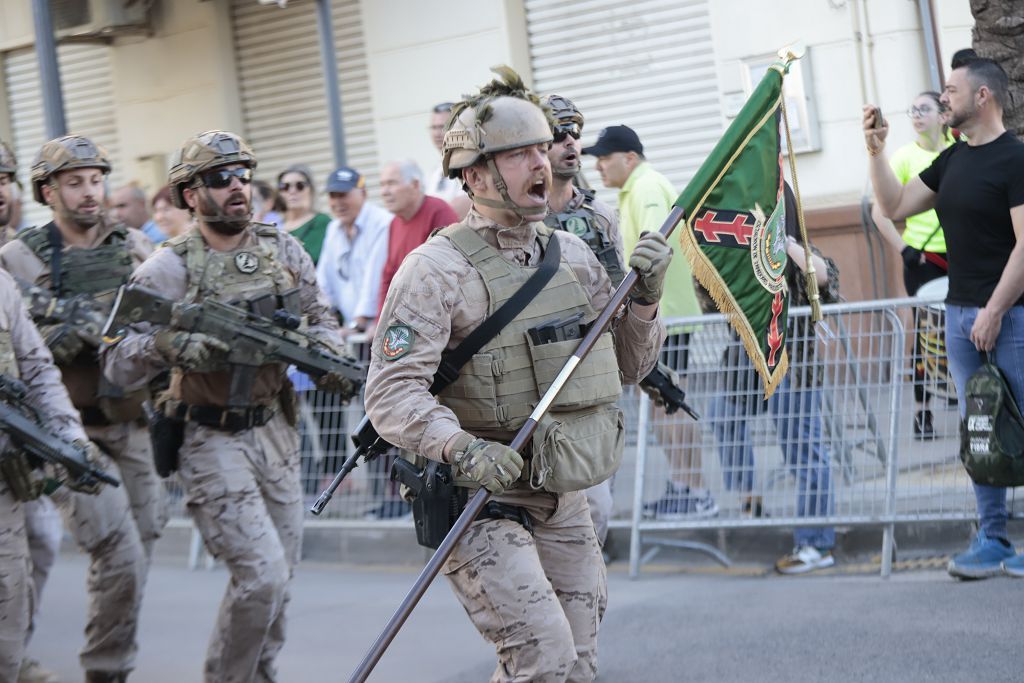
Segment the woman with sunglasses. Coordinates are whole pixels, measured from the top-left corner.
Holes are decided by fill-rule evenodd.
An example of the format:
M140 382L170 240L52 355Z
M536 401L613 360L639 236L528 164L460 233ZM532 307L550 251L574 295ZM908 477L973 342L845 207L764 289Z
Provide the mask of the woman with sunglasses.
M901 236L892 221L884 217L876 202L872 210L872 217L882 236L892 247L900 252L904 265L904 283L908 295L914 296L923 284L947 275L946 246L942 229L934 209L908 217L905 222L906 226ZM904 185L930 165L939 154L954 142L946 122L945 112L938 92L924 91L915 98L907 112L917 136L915 140L897 149L890 158L890 163L897 178ZM925 366L921 335L915 336L914 393L917 406L914 423L914 435L917 440L935 439L932 414L928 406L929 396L925 387ZM884 121L876 122L876 127L887 125ZM915 328L920 329L920 325L915 322Z
M283 200L285 207L281 228L300 241L312 258L314 265L318 262L326 233L327 227L331 220L330 216L315 211L315 190L308 167L301 165L293 165L280 174L277 181L279 196Z

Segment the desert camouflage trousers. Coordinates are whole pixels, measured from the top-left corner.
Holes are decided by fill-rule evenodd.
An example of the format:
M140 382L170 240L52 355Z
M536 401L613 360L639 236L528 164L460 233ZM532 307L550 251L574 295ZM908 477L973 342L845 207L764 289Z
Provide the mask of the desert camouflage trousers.
M0 681L16 681L25 647L25 640L31 617L33 599L23 507L10 493L5 481L0 478Z
M30 642L46 582L58 556L63 534L63 526L60 513L51 499L45 495L35 500L22 503L31 570L31 578L35 597L33 614L25 640L26 645Z
M135 467L140 467L143 455L129 447L135 442L126 435L134 426L116 425L108 427L86 427L87 436L117 459L117 464L105 455L100 466L123 483L120 487L102 486L96 495L75 492L63 486L50 496L61 511L66 526L80 549L91 557L87 578L88 608L85 631L86 642L79 656L82 669L109 672L132 670L137 650L137 627L148 564L129 499L130 484ZM147 466L153 467L151 456Z
M300 480L299 443L298 433L279 413L267 425L231 434L188 422L180 459L179 477L186 494L189 512L211 555L225 563L231 575L208 648L204 674L207 683L269 683L276 680L275 660L285 639L285 611L289 599L288 586L301 552L303 510Z
M443 568L452 588L479 632L495 646L499 663L491 679L493 683L529 681L552 682L592 682L597 674L597 635L607 598L606 572L584 492L557 495L543 494L516 497L515 503L526 508L534 524L533 536L519 523L508 520L479 520L472 525Z

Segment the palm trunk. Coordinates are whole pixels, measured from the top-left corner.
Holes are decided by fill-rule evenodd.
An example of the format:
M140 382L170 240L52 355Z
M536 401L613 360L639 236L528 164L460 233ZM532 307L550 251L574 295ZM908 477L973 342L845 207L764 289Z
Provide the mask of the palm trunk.
M1000 63L1009 75L1010 103L1003 116L1006 128L1024 137L1024 0L970 0L971 9L975 22L973 33L973 47L979 56L991 58Z

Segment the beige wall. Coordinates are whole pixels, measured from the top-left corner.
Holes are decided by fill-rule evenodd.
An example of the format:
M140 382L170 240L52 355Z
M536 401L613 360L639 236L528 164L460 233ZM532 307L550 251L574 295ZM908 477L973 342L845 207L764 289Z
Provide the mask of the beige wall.
M529 81L529 62L526 44L525 22L520 1L513 0L426 2L419 0L361 0L380 160L382 164L397 158L412 157L427 174L441 162L427 131L428 113L433 105L443 101L454 101L490 79L489 66L508 63Z
M117 116L125 168L123 177L140 181L152 191L166 182L167 157L188 135L214 128L239 129L241 119L231 34L226 2L203 2L199 0L178 0L160 3L155 35L147 39L131 38L119 39L111 53Z
M720 88L724 102L743 90L742 60L774 52L785 42L802 38L808 47L820 135L820 151L799 153L797 159L802 194L809 206L831 206L857 203L864 191L867 167L860 127L861 105L872 100L880 105L891 126L891 140L899 145L914 139L910 123L904 113L913 95L930 88L917 2L884 0L846 0L810 3L805 0L776 0L769 11L761 0L717 0L711 3L713 38L717 57ZM969 44L972 21L967 0L936 0L936 10L947 73L949 58L954 50Z

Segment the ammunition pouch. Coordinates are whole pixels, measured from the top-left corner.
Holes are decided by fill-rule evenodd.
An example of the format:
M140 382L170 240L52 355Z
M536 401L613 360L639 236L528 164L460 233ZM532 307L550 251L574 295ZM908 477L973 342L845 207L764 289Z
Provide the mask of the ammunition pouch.
M13 498L18 501L23 502L34 500L42 495L47 480L41 469L35 468L29 461L29 455L19 450L11 450L0 456L0 475L4 479Z
M532 456L528 464L528 479L532 489L560 493L586 489L610 478L620 466L624 450L624 418L621 410L615 404L606 404L589 409L567 413L548 412L542 417L532 439Z
M109 382L101 376L98 392L98 406L109 423L119 423L132 422L142 419L145 414L142 406L143 402L149 399L149 391L145 388L126 393L123 389Z
M455 484L450 465L420 458L425 464L423 469L399 456L392 465L391 478L403 484L411 495L412 509L418 544L435 550L449 533L468 502L468 489ZM524 508L490 500L484 507L477 519L508 519L521 524L532 534L533 530L532 520Z

